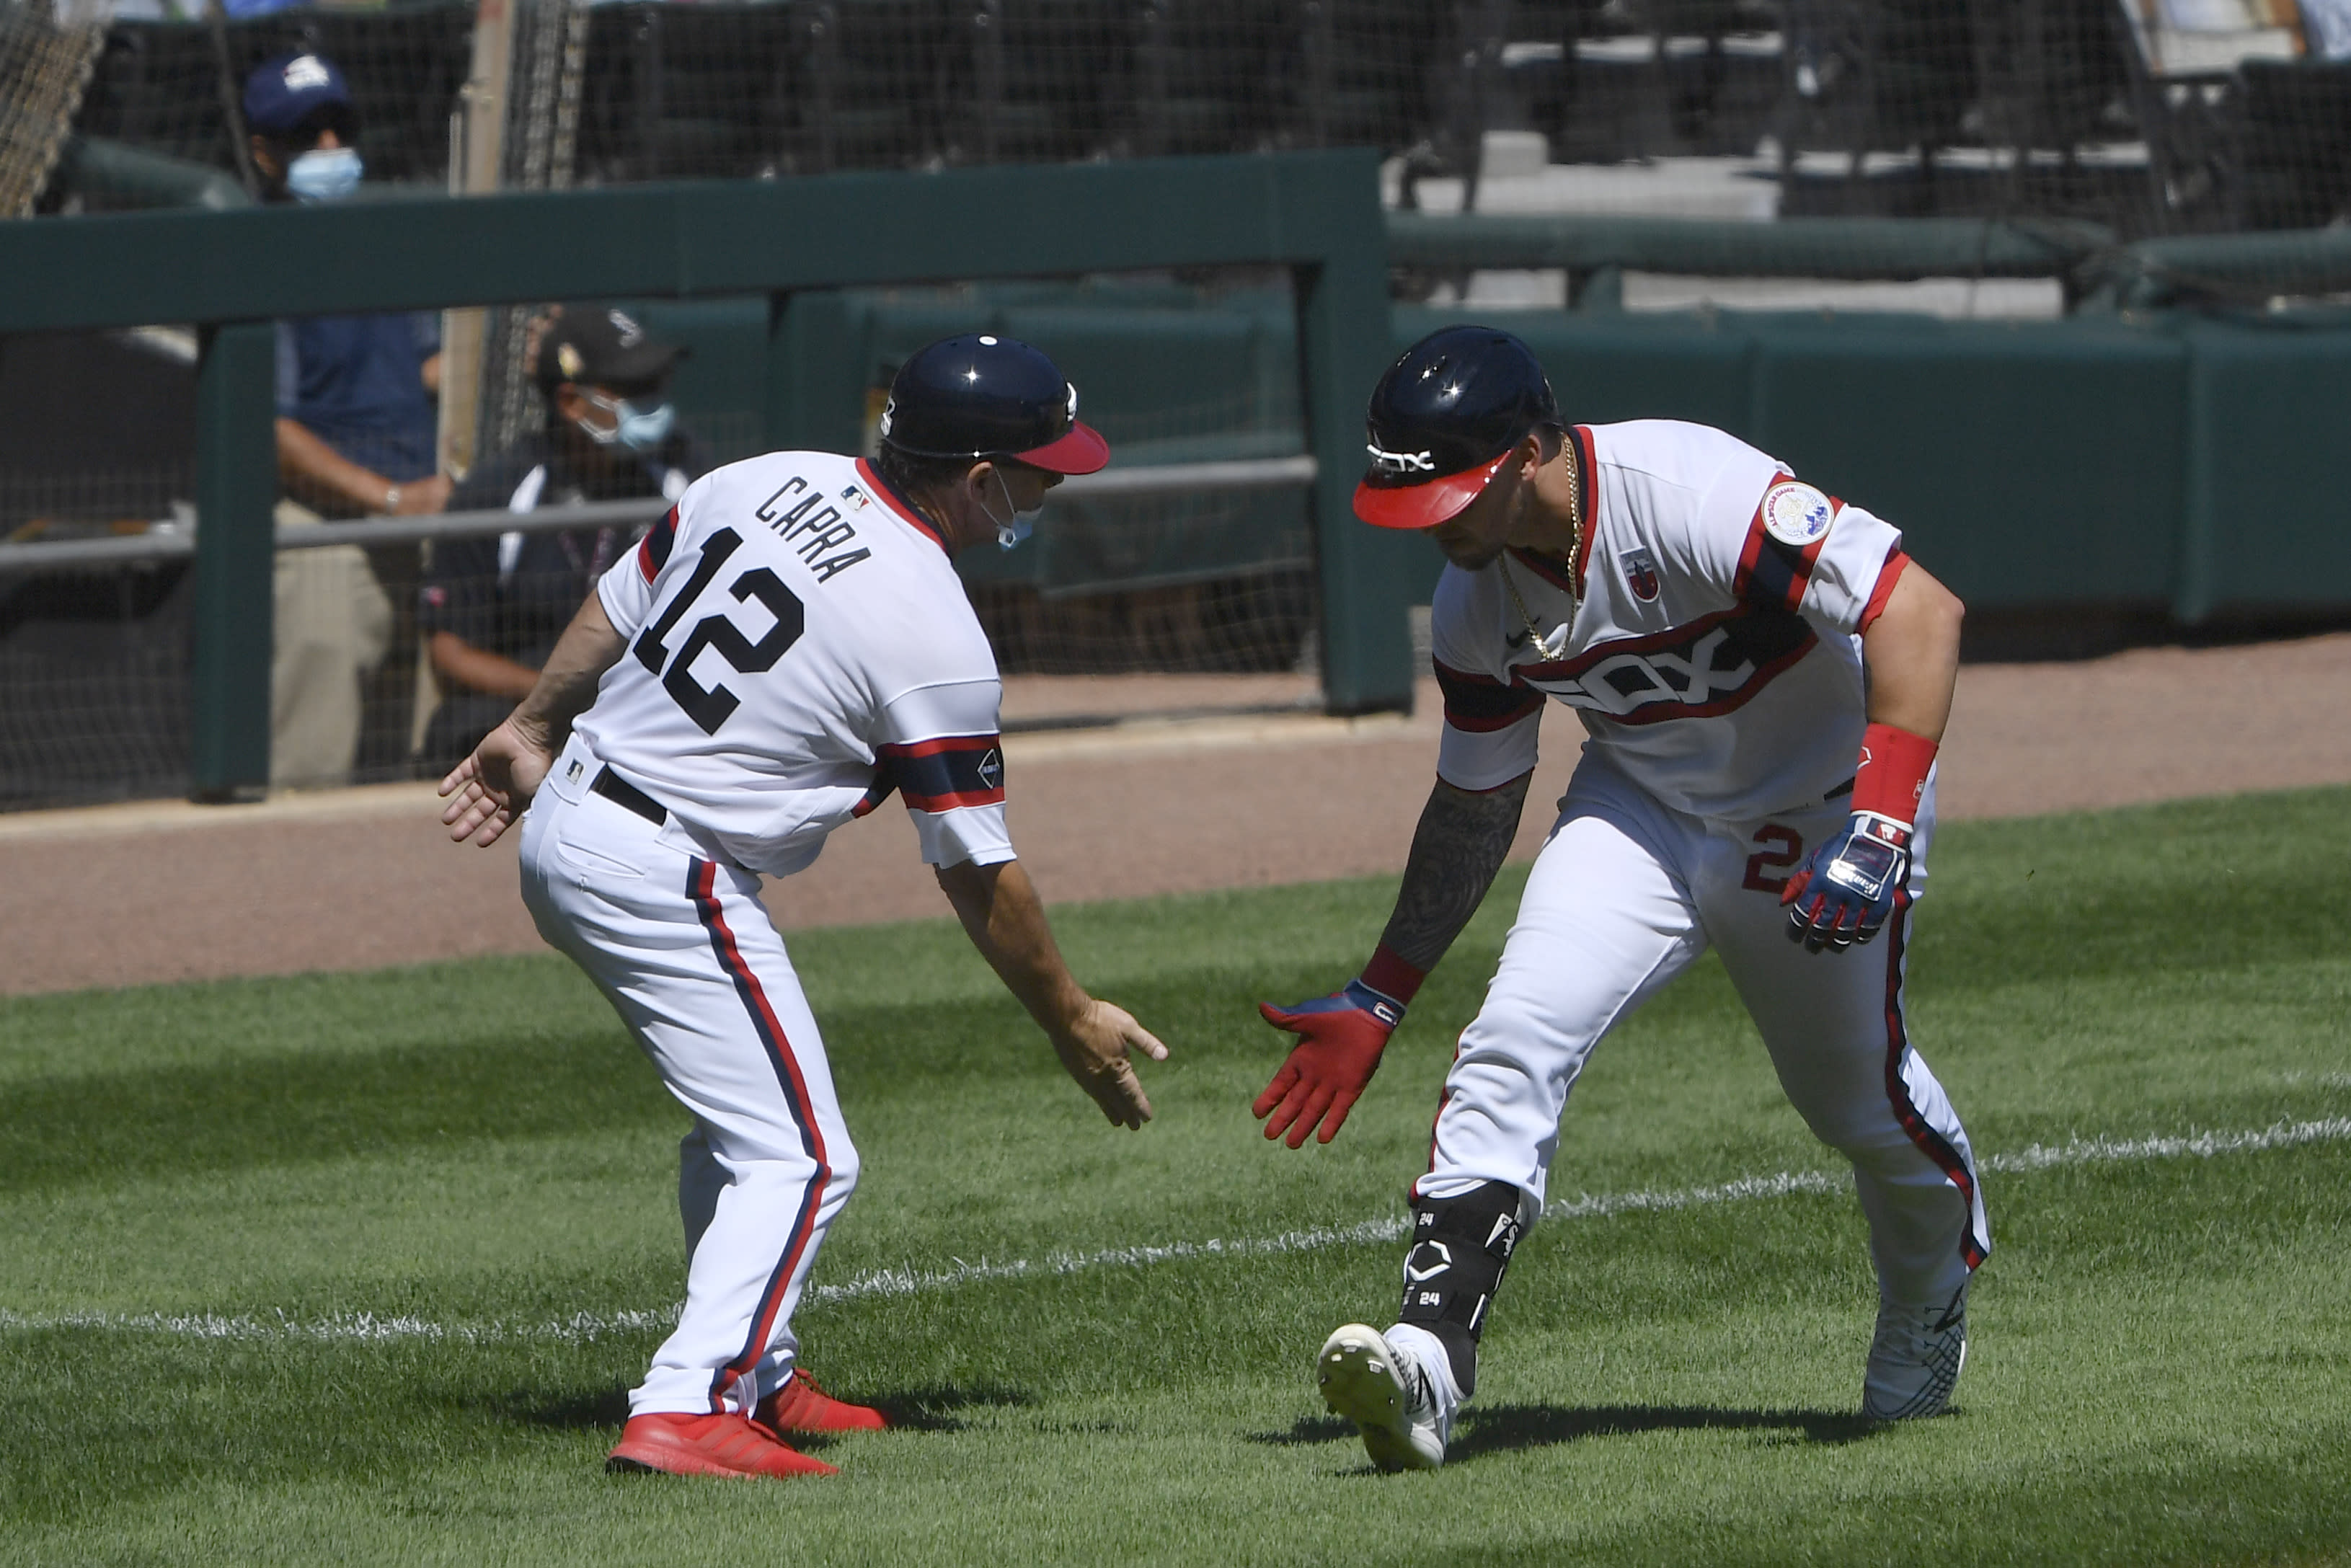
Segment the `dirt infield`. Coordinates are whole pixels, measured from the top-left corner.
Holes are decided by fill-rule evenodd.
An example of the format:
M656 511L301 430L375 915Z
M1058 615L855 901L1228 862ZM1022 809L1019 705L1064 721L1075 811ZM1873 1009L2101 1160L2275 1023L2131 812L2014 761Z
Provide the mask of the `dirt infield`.
M0 993L29 993L223 976L349 969L540 946L516 893L512 849L474 850L446 843L429 787L401 785L281 798L256 807L199 808L171 802L0 817ZM1430 779L1437 723L1433 688L1425 688L1415 716L1339 721L1295 710L1302 684L1271 676L1247 680L1016 680L1008 685L1008 722L1150 711L1178 716L1014 735L1007 743L1013 826L1027 865L1050 901L1063 902L1397 872ZM2084 663L1968 665L1942 757L1940 803L1946 819L1997 817L2351 780L2351 727L2324 716L2351 708L2351 633L2292 642L2210 650L2148 649ZM946 913L902 812L889 811L840 832L810 871L770 886L767 902L786 928L932 916ZM1574 728L1552 714L1535 799L1555 799L1573 767ZM1531 809L1515 852L1531 854L1549 816Z

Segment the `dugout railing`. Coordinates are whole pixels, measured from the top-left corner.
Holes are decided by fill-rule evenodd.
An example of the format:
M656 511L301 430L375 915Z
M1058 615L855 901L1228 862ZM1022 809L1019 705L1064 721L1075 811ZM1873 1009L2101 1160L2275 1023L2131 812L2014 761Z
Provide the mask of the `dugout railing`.
M764 439L778 447L839 434L841 416L827 404L828 298L844 287L1174 268L1277 266L1293 286L1305 451L1299 456L1107 479L1106 486L1303 486L1311 497L1323 701L1337 714L1409 706L1413 678L1406 612L1426 562L1417 543L1353 526L1348 498L1361 465L1361 400L1384 361L1387 304L1375 153L1344 152L723 183L221 213L148 213L0 225L0 334L185 323L198 328L191 781L197 799L235 800L266 786L270 739L271 580L278 484L273 430L276 319L298 316L599 298L768 297ZM444 518L315 529L339 545L447 532ZM14 546L0 559L34 565L33 551L84 548ZM123 551L179 549L160 539L102 542Z

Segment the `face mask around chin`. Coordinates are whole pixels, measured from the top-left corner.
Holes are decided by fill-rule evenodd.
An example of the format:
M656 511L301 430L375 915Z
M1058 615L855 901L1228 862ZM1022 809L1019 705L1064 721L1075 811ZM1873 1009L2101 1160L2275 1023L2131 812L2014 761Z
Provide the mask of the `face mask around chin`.
M997 519L991 507L987 510L989 519L996 524L998 542L1000 549L1009 551L1032 535L1036 522L1041 515L1043 509L1042 501L1035 507L1023 512L1015 507L1009 489L1000 472L992 470L1003 490L1008 507L1012 509L1009 522Z
M589 393L588 402L613 417L614 426L607 431L581 420L578 426L600 445L622 444L643 455L657 451L668 438L674 422L674 406L666 401L645 409L627 401L617 401Z
M287 167L286 180L287 191L303 203L330 202L348 196L360 181L364 164L355 148L313 149L296 157Z

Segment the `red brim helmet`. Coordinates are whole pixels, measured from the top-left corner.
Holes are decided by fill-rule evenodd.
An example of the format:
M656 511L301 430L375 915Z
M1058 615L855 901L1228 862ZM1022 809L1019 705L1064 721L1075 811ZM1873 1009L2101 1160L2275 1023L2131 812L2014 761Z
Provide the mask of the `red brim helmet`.
M1493 479L1520 441L1538 427L1561 425L1555 398L1539 362L1521 340L1496 329L1464 325L1439 329L1413 345L1384 372L1367 406L1367 448L1373 459L1353 498L1356 516L1376 527L1424 529L1443 523L1467 508Z
M1482 466L1418 483L1384 487L1374 486L1368 478L1359 484L1353 495L1353 509L1359 518L1378 527L1403 529L1421 529L1439 525L1468 507L1509 459L1510 453L1507 451Z
M1094 473L1107 465L1110 451L1106 439L1089 425L1072 419L1068 434L1040 446L1008 454L1017 461L1034 467L1061 475L1082 475Z
M1042 351L1017 340L994 334L964 334L928 344L908 359L893 380L879 434L885 444L912 455L950 459L1009 459L1061 475L1090 474L1103 468L1109 458L1108 443L1097 431L1077 420L1077 390Z

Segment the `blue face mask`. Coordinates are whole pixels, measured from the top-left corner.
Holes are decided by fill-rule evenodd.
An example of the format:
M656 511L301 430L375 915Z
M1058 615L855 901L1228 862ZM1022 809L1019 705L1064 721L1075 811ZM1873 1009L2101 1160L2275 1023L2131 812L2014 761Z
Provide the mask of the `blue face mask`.
M591 404L612 416L615 425L608 431L581 421L579 427L600 445L622 444L642 455L658 451L668 438L674 422L674 406L666 401L645 408L632 402L612 400L593 392L584 394Z
M360 182L363 167L360 153L351 148L318 148L294 157L286 172L287 188L300 203L333 202L348 196Z
M1000 470L991 469L1004 493L1004 497L1011 513L1010 521L998 520L991 507L987 509L990 521L996 524L999 549L1008 551L1033 535L1034 526L1043 510L1041 500L1036 507L1024 511L1018 509Z

